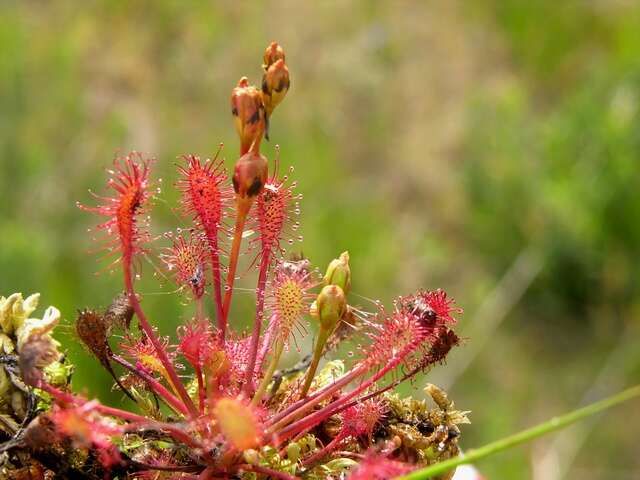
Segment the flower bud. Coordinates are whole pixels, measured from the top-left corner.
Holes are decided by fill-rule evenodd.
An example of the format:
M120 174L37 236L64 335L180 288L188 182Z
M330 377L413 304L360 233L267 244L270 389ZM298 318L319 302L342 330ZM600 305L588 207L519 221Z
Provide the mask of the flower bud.
M237 194L238 198L243 200L255 198L262 190L267 180L268 172L268 162L265 156L252 151L243 155L236 163L232 180L235 193Z
M262 84L263 101L267 117L269 117L275 108L284 98L290 86L290 82L289 71L283 59L279 59L268 68L263 75Z
M105 316L93 310L86 309L78 312L78 316L75 324L76 334L88 349L100 362L104 367L109 368L112 352L108 342L108 326L105 320Z
M341 319L345 312L347 305L345 296L342 288L336 285L327 285L322 289L317 298L317 306L318 318L322 329L328 331L332 331Z
M242 77L239 82L237 87L234 88L231 95L231 107L235 125L240 138L241 148L241 155L249 151L254 143L258 146L266 127L265 111L261 92L254 86L250 86L246 77Z
M348 295L351 287L351 273L349 263L349 254L347 250L341 254L339 258L331 261L326 271L324 278L323 278L325 285L336 285L342 288L345 295Z
M263 68L265 71L273 64L279 60L285 61L285 54L283 48L276 42L272 42L267 48L264 55L263 62Z

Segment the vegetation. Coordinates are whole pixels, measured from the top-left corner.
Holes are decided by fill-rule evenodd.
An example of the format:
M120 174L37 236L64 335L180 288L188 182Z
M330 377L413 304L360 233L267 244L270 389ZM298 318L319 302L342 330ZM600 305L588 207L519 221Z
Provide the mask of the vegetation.
M81 305L109 305L120 287L120 276L102 273L88 282L96 266L85 258L87 218L68 206L87 199L86 186L99 185L102 168L115 147L126 153L134 148L156 155L155 178L166 178L162 199L154 207L154 236L175 226L174 158L188 150L212 154L233 135L224 105L239 68L255 77L255 53L274 37L286 44L295 81L272 129L273 142L282 143L281 171L296 164L297 190L304 195L304 251L319 265L327 265L337 253L350 248L352 269L358 273L351 297L365 293L389 305L395 292L440 286L465 303L465 318L457 333L469 341L449 357L447 368L433 371L427 379L446 388L463 406L473 409L473 424L465 428L462 446L477 446L622 387L638 374L640 360L637 342L638 203L634 200L640 16L637 6L623 2L484 2L473 4L413 4L409 9L358 1L351 5L243 7L228 3L211 8L157 1L150 5L98 1L79 8L76 2L5 2L0 9L0 99L4 111L0 123L0 293L41 291L64 315L56 334L73 364L81 364L72 381L106 404L121 402L122 393L110 391L109 374L93 368L72 333L73 312ZM632 476L637 468L632 411L622 409L604 422L588 423L557 438L486 460L479 465L487 477L555 479L565 475L591 479ZM168 319L158 328L166 336L194 312L175 303L168 280L160 289L148 266L136 288L149 300L148 317ZM242 275L233 318L252 319L253 275ZM283 354L282 364L295 365L296 351ZM226 147L227 167L236 159Z

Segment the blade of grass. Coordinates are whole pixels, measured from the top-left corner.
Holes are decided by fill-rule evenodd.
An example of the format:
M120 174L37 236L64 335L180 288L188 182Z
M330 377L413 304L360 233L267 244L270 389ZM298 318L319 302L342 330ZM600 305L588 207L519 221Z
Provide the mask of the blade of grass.
M545 422L510 436L485 445L476 449L467 451L464 456L456 457L413 472L407 475L398 478L397 480L421 480L430 478L448 471L462 464L468 464L532 440L604 411L617 405L640 396L640 384L596 402L561 416L552 418Z

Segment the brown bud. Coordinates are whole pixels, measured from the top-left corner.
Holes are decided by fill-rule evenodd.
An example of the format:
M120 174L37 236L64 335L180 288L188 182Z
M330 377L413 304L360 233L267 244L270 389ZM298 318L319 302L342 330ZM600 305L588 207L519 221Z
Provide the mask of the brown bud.
M266 70L273 64L279 60L285 61L285 54L283 49L278 43L274 41L268 46L265 52L263 60L263 69Z
M267 118L271 115L276 106L283 100L287 93L290 86L289 70L282 58L271 65L264 73L262 81L262 86L263 100L266 112Z
M129 391L123 386L118 377L113 370L110 361L113 353L108 342L109 329L112 321L122 321L126 323L126 319L122 319L122 311L126 311L126 306L129 303L125 296L126 305L123 306L122 302L115 302L119 299L122 300L122 296L114 298L114 303L118 303L115 308L113 303L104 315L92 310L86 309L78 312L78 317L75 324L77 335L91 353L98 359L100 363L113 378L118 387L130 398L134 401L136 401ZM108 316L109 314L118 316L116 320Z
M251 200L257 196L262 190L267 180L268 172L268 160L262 155L253 151L250 151L242 156L236 163L232 180L235 193L237 194L239 201Z
M259 145L261 138L264 133L266 125L265 111L261 92L254 86L250 86L246 77L242 77L238 83L238 86L233 89L231 96L231 108L234 121L240 140L241 146L240 151L242 155L246 153L253 147L255 151L259 151Z
M77 335L90 352L99 360L102 365L108 368L110 367L109 359L111 358L112 352L107 340L108 332L108 326L104 316L95 311L86 309L78 312L78 316L75 325Z

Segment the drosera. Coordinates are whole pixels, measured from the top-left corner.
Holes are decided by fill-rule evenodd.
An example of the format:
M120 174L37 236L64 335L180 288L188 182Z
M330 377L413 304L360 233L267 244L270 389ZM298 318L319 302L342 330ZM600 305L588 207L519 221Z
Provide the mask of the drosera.
M0 296L0 399L3 411L0 427L12 439L1 446L6 451L17 448L33 454L23 466L30 475L32 465L71 478L160 478L207 480L218 478L308 480L335 478L384 479L395 477L451 479L455 466L505 449L640 395L640 386L506 439L460 456L461 426L469 422L468 412L459 410L444 391L429 383L424 391L434 402L396 395L395 387L443 364L451 351L462 343L456 331L462 311L443 289L429 289L398 297L389 308L377 302L374 312L364 313L352 303L358 270L352 271L346 251L330 262L321 280L309 260L290 250L298 228L299 198L288 175L280 176L278 153L271 165L260 149L269 132L275 107L280 106L292 85L283 47L273 41L264 52L261 87L254 86L243 76L231 94L231 113L239 138L239 154L229 179L219 152L210 161L189 154L179 163L177 188L181 194L182 214L191 225L174 235L153 237L150 232L151 201L160 193L151 179L153 161L137 151L115 159L107 179L107 195L96 196L98 206L78 206L105 218L98 226L111 264L122 269L124 288L108 308L81 309L75 326L78 337L135 403L111 406L71 391L69 366L51 334L62 314L52 306L39 318L31 318L39 296ZM142 269L141 255L154 256L151 241L168 240L160 256L185 295L179 303L185 310L175 336L166 336L163 326L176 320L161 311L153 323L143 310L154 298L134 289ZM250 298L256 309L249 319L231 311L242 244L246 247L258 250L255 296L235 295L236 303ZM302 357L293 367L282 361L283 352L294 345ZM212 301L215 321L207 317L207 301ZM23 462L24 455L8 455L9 462ZM250 332L242 330L253 321Z
M307 258L290 251L299 235L300 198L291 167L282 175L278 147L272 163L260 152L276 107L280 107L292 83L283 48L273 41L264 52L261 87L254 86L243 76L231 93L231 111L239 139L239 154L231 174L227 175L219 149L212 160L186 154L177 165L181 220L187 221L172 233L153 237L150 224L152 201L159 193L153 187L152 160L137 152L116 159L107 179L108 196L98 197L98 206L79 205L81 209L107 218L97 228L105 234L107 251L122 270L125 289L107 309L82 309L75 326L79 336L101 365L112 373L114 380L135 403L132 409L108 406L56 386L38 368L54 356L35 340L25 348L21 360L30 385L47 394L54 405L48 418L56 433L55 445L66 440L88 452L102 449L106 454L91 456L106 474L117 471L120 478L165 475L182 479L247 478L315 479L345 477L358 461L399 466L408 461L432 463L443 457L439 450L427 459L416 445L393 446L399 435L389 423L393 401L390 393L397 385L443 362L451 349L460 343L454 329L459 311L443 290L423 291L397 298L390 311L378 305L373 313L364 313L349 302L353 277L347 250L330 262L322 277ZM143 309L153 298L134 289L142 269L141 255L152 256L156 251L177 286L185 313L174 339L162 331L163 313L152 323ZM231 310L243 241L253 258L247 276L257 267L253 322L248 333L241 328L248 323ZM282 365L283 351L294 350L303 356L293 368ZM341 355L340 342L353 341L359 355ZM247 295L235 295L235 302L246 301ZM206 311L216 312L213 323ZM157 249L150 242L165 242ZM420 409L417 403L404 408ZM456 436L449 451L455 451Z

